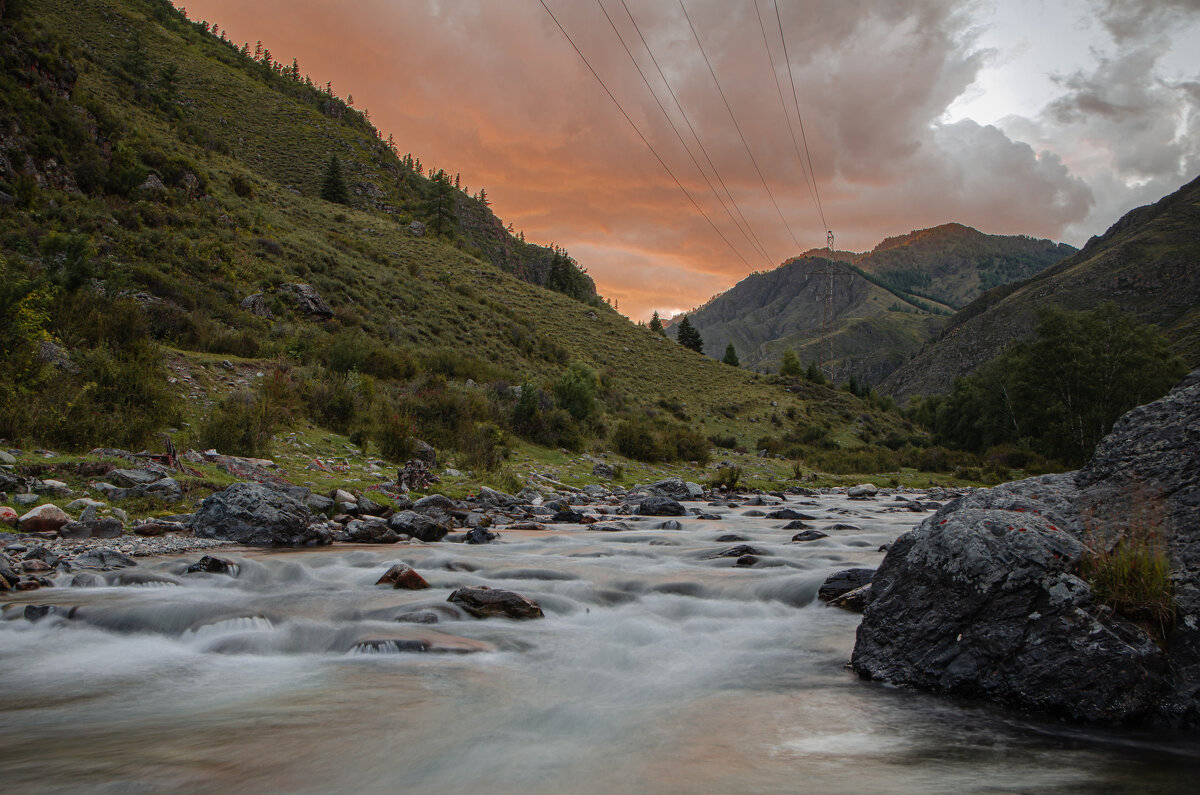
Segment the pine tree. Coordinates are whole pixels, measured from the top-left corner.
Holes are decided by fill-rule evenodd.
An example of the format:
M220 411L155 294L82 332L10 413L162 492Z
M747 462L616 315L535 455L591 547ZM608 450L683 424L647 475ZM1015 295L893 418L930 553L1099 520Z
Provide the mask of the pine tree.
M661 320L657 311L654 311L651 319L649 323L649 329L658 334L665 336L665 332Z
M703 353L703 341L700 334L691 323L687 315L684 315L678 325L677 334L677 341L684 346L699 353Z
M741 365L734 346L732 342L727 344L727 345L723 359L722 358L723 363L736 367Z
M323 178L321 196L325 200L342 204L349 204L349 193L344 178L339 160L336 155L332 155Z

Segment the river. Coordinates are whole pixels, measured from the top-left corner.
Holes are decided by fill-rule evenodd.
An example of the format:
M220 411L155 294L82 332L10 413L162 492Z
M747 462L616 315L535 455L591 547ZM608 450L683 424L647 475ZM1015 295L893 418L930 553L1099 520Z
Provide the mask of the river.
M607 533L558 524L545 531L502 531L502 543L350 546L300 551L231 550L238 576L183 574L196 557L145 560L118 586L55 589L6 595L0 634L0 780L8 791L133 792L347 792L388 789L417 793L760 792L1195 792L1200 784L1200 736L1082 728L863 681L846 669L859 616L817 603L816 591L829 572L880 563L880 547L914 525L920 515L838 495L788 499L830 537L796 544L782 521L750 515L750 506L705 508L721 515L720 522L685 517L681 529L662 529L660 518L632 522L632 531ZM445 603L450 591L467 584L514 590L541 603L547 618L531 621L467 618ZM395 590L373 584L398 559L413 565L433 586L424 592ZM753 568L734 567L734 558L708 557L737 544L717 537L736 533L764 553ZM57 605L59 611L33 623L23 618L26 604ZM427 653L401 651L415 640L429 648Z

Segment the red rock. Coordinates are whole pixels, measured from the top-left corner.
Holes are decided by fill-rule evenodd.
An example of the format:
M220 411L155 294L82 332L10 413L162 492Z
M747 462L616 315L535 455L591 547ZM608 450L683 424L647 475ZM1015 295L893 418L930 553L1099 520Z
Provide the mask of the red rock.
M409 566L403 563L396 563L377 581L376 585L390 584L397 589L419 590L430 587L428 582L418 573Z
M16 526L19 522L18 515L13 508L6 506L0 506L0 523L6 524L12 526Z

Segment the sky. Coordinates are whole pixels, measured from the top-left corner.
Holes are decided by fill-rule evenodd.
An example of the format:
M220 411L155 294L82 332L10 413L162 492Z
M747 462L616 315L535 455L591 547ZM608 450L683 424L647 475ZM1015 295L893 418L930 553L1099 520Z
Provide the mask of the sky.
M840 250L866 251L887 237L954 221L994 234L1026 234L1081 246L1134 207L1153 202L1200 175L1200 0L396 0L175 0L194 19L215 23L236 43L261 41L275 55L366 110L381 132L430 167L458 174L471 193L484 188L496 214L533 242L563 246L595 278L599 291L635 321L699 306L753 271L768 270L807 250L824 246L830 229Z

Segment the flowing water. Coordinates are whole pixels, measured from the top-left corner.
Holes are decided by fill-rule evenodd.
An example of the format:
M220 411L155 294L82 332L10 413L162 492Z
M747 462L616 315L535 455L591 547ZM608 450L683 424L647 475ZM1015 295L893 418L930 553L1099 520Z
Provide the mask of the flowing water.
M682 519L682 529L661 529L662 519L638 520L630 532L602 533L575 526L503 534L503 543L481 546L434 544L232 553L238 576L182 574L188 559L146 561L107 587L54 589L8 596L0 631L0 779L6 791L246 791L347 792L389 788L412 792L1042 792L1195 792L1200 786L1200 737L1080 729L999 710L860 681L846 667L859 617L816 602L816 591L829 572L881 561L879 549L921 517L831 495L788 501L818 529L851 524L818 541L791 544L783 521L746 516L747 508L712 508L723 520ZM514 590L541 603L547 618L531 621L467 618L444 601L463 584ZM425 591L401 591L372 585L398 559L413 565L433 586ZM734 558L708 558L734 544L715 540L730 532L766 553L755 568L734 568ZM33 623L23 617L26 604L56 604L59 611Z

